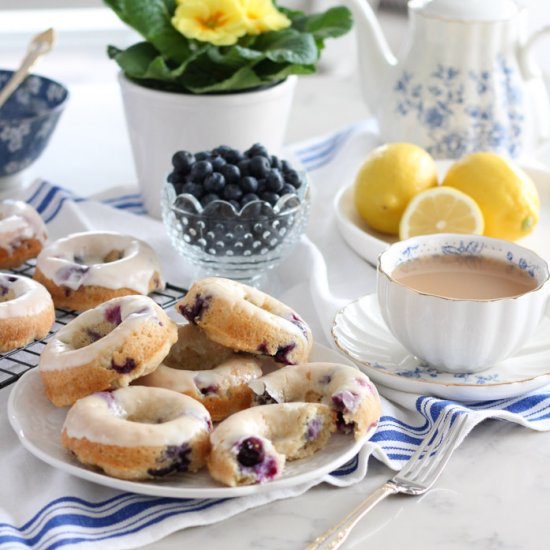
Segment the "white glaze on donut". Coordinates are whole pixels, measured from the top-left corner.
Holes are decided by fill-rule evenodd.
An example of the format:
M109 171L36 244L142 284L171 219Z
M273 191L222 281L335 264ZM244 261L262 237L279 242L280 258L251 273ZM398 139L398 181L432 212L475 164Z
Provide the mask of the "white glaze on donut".
M78 400L69 410L63 428L69 437L88 440L99 444L129 447L179 445L193 438L198 434L211 428L210 416L205 408L197 401L187 396L166 389L132 386L109 392L99 392Z
M83 286L96 286L111 289L128 288L142 294L148 294L150 281L154 274L158 274L159 280L157 288L163 288L164 284L160 279L160 267L156 252L146 243L133 237L112 232L85 232L73 234L58 240L43 249L37 259L37 266L43 274L57 285L76 290ZM105 257L114 252L120 252L120 258L105 262Z
M53 304L49 293L41 284L27 277L0 273L0 319L8 319L38 315L48 309L53 309Z
M368 377L357 368L343 364L317 362L285 367L250 382L249 385L256 394L258 403L284 403L300 401L322 403L332 408L338 415L338 427L343 431L354 430L356 438L360 438L373 425L377 423L380 415L380 402L377 390Z
M0 202L0 248L6 249L10 254L23 240L36 239L43 243L47 237L47 233L45 225L42 219L33 207L22 201L8 200L4 200Z
M91 362L99 356L111 357L110 351L118 348L121 342L139 332L141 328L152 319L161 324L159 317L165 317L163 310L148 296L133 295L112 300L83 313L57 332L55 336L48 344L41 355L39 367L43 371L52 371L77 367ZM105 319L111 319L114 330L83 347L75 347L75 341L80 334L90 330L90 328L104 323ZM92 333L91 340L95 339Z
M139 384L168 388L181 393L190 392L199 396L214 393L220 388L227 388L247 383L261 375L262 371L258 361L252 358L234 355L212 369L196 371L177 369L161 364L155 371L138 381Z

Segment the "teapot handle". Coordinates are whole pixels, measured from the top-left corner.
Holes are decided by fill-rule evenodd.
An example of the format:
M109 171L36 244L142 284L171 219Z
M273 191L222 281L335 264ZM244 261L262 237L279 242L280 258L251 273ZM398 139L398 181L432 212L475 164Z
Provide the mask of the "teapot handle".
M546 25L531 35L527 41L520 47L518 55L518 61L520 69L525 79L538 78L542 78L542 72L535 60L532 51L532 49L536 42L544 35L550 35L550 25Z

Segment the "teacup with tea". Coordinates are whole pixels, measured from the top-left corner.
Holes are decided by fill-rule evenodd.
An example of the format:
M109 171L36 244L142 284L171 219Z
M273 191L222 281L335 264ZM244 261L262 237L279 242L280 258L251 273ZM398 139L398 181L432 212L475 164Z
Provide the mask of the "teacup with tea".
M405 348L422 361L441 371L464 373L480 371L511 355L520 348L534 331L545 313L550 285L546 284L550 276L547 263L534 252L514 243L482 236L450 234L438 234L417 237L396 243L378 257L377 293L382 315L389 329Z

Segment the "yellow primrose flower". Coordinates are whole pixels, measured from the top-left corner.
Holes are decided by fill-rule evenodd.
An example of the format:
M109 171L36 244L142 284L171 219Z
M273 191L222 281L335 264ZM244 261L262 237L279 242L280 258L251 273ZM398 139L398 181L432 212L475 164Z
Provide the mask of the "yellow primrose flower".
M268 31L277 31L288 27L291 23L289 19L282 13L278 11L271 0L240 0L247 20L247 30L248 34L259 34Z
M171 22L174 27L182 34L188 38L210 43L220 46L235 44L239 38L247 33L247 28L241 5L239 0L179 0L176 10Z

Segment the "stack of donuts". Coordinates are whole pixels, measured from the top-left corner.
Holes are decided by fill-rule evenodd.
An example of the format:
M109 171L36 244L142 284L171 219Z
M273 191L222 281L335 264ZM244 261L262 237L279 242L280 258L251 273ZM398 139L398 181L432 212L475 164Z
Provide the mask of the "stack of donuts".
M172 473L197 470L206 465L213 478L228 486L267 482L280 476L286 461L307 457L324 447L333 432L351 433L359 441L378 420L380 413L379 395L367 376L355 368L341 364L307 363L312 344L311 330L294 310L259 290L231 280L215 277L198 280L175 306L180 322L172 321L162 309L146 296L117 297L79 315L50 340L40 359L39 368L47 397L57 406L70 406L62 431L62 444L82 462L122 479L158 479Z
M36 256L34 279L11 273L0 273L0 352L6 352L51 334L38 362L45 395L56 407L68 407L60 442L79 462L118 478L131 480L160 479L178 472L194 472L206 466L214 479L229 486L267 482L280 476L286 461L308 457L325 446L333 432L349 433L359 441L379 421L380 403L376 388L360 370L343 364L308 362L313 342L311 330L303 319L289 307L260 290L226 279L213 277L197 281L175 306L176 322L147 294L164 287L158 260L151 246L133 237L111 232L89 232L73 234L46 245L47 233L41 218L31 206L17 201L1 201L0 206L0 269L11 269ZM76 311L78 316L54 333L55 308Z

